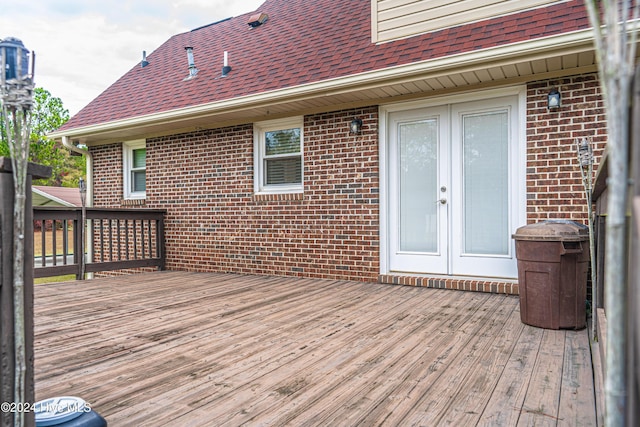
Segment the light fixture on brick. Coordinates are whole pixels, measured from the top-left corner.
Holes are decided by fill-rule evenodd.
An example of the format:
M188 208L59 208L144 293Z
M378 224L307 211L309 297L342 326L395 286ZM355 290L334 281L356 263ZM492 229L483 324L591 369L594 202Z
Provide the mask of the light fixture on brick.
M360 134L361 132L363 123L361 119L357 118L354 118L350 123L350 133L356 135Z
M558 93L558 90L554 88L549 92L548 97L548 109L551 110L559 108L561 104L561 95L559 91Z

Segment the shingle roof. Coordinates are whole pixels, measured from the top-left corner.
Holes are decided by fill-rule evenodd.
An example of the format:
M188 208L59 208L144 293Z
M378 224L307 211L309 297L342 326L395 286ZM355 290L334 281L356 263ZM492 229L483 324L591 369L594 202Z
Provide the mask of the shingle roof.
M370 25L371 14L370 0L268 0L257 10L269 14L269 20L262 26L253 29L247 24L253 12L172 37L148 56L149 65L143 68L138 64L78 113L59 130L65 130L162 112L311 83L339 77L532 39L587 28L589 24L583 0L575 0L377 45L371 42ZM184 81L188 74L185 46L192 46L198 73L196 78ZM226 78L220 77L224 50L229 51L229 64L233 69Z
M41 196L38 201L34 200L34 205L42 206L49 205L81 206L81 198L79 190L76 188L61 187L45 186L39 186L35 185L31 187Z

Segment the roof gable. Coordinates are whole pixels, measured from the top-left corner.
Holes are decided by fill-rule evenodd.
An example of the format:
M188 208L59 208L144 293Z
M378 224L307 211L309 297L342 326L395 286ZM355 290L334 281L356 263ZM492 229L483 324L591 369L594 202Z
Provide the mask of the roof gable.
M32 186L33 198L33 206L61 206L74 207L81 206L81 196L79 190L76 188L47 186L39 186L36 185Z
M582 1L576 0L381 44L371 43L370 0L341 1L337 0L267 0L257 11L269 14L268 22L253 29L247 24L256 11L172 37L147 57L149 64L143 68L138 64L78 113L59 130L65 130L185 108L322 81L340 77L492 47L515 42L588 28L588 20ZM185 46L192 46L198 74L195 78L184 80L189 75ZM223 51L228 51L231 73L222 78Z

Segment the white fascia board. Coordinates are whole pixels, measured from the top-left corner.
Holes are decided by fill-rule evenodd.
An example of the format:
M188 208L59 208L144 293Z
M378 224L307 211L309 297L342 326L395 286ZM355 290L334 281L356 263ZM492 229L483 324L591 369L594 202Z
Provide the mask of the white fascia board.
M336 94L354 89L383 84L387 81L396 81L421 75L426 76L483 68L509 63L516 59L522 59L547 57L550 52L565 53L584 51L593 48L593 31L588 29L469 52L376 70L323 81L205 104L162 112L62 131L50 133L47 137L58 140L63 137L78 138L86 135L119 130L157 123L165 123L210 115L220 112L236 111L253 108L277 102L300 100L314 96Z

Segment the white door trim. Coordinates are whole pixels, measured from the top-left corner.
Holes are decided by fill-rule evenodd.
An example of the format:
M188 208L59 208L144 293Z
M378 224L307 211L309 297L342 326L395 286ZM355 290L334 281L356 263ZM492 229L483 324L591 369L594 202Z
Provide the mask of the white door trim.
M518 96L518 106L517 117L518 121L517 138L517 164L513 166L514 177L517 181L518 194L517 209L513 216L514 220L512 225L513 231L520 226L526 224L526 86L517 86L471 92L430 98L416 101L388 104L379 106L379 151L380 167L379 171L380 203L380 274L390 274L389 218L388 207L390 202L389 147L388 135L389 129L389 114L393 112L432 107L475 101L491 98L498 98L506 96Z

